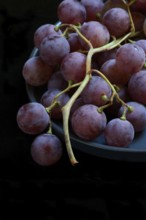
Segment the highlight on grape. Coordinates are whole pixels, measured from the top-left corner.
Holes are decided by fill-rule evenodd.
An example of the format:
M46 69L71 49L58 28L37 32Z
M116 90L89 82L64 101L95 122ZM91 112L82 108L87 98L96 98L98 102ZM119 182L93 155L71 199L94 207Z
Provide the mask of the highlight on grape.
M146 6L146 1L136 0L109 0L105 1L99 0L63 0L58 6L57 11L58 21L57 25L51 24L43 24L37 28L34 34L34 46L37 50L37 54L27 59L22 69L22 74L27 84L35 88L43 86L47 89L42 93L39 101L26 103L18 109L16 120L21 131L29 135L35 135L34 140L30 148L30 153L34 161L41 166L50 166L55 164L61 159L63 152L63 142L53 133L52 124L53 120L61 122L63 127L64 135L64 144L69 157L69 160L73 166L78 163L73 151L70 138L70 128L77 137L85 141L91 141L103 133L106 146L123 147L128 147L133 141L137 132L142 132L146 127L146 20L145 16Z

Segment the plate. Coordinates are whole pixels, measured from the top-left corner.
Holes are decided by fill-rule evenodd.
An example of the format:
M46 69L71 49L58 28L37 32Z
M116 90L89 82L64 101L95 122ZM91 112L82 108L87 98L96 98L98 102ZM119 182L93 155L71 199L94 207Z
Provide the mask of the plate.
M108 159L113 160L133 162L146 162L146 128L145 130L141 132L136 134L133 142L127 147L117 147L106 145L104 139L102 135L92 141L84 141L79 138L70 131L70 138L73 149L76 149L80 151L88 154L94 156ZM44 91L46 91L46 87L44 86L38 87L34 87L27 84L26 85L26 90L30 101L33 102L39 102L40 98ZM61 122L52 121L53 131L57 136L64 140L64 134L62 124ZM35 56L36 56L38 52L38 48L34 48L30 56L30 57Z

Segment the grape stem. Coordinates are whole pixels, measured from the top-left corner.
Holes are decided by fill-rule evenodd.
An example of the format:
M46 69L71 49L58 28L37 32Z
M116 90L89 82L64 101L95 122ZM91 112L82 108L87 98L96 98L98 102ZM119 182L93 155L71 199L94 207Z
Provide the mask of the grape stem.
M96 69L92 69L92 72L94 72L101 76L107 83L110 87L112 91L112 93L111 97L109 101L109 103L106 103L108 104L102 106L98 108L98 112L100 112L100 113L106 108L112 105L113 104L113 100L115 96L117 100L117 101L121 103L122 105L123 106L130 111L132 111L131 106L127 105L119 96L114 85L111 84L111 83L103 73ZM124 116L123 117L124 119ZM126 120L126 117L125 118Z
M78 97L82 92L92 77L91 70L91 65L92 57L95 53L103 51L112 49L116 47L129 37L131 34L131 32L119 39L115 39L111 42L103 46L98 48L94 48L90 46L87 56L86 61L86 73L85 77L78 88L67 103L66 104L66 105L62 107L63 123L64 136L67 150L70 161L72 165L76 165L78 162L75 157L73 151L70 138L69 131L69 117L71 108L73 104ZM80 37L81 37L90 45L90 43L87 39L85 40L85 37L81 35L79 31L74 25L70 25L79 33ZM117 93L113 85L108 81L111 85L112 89L114 92L114 94L118 94ZM106 81L108 80L105 76Z

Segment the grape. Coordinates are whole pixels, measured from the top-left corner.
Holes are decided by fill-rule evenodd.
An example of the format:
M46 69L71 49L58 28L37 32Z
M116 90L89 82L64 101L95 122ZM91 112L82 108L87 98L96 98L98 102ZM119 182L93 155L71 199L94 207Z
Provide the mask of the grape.
M131 76L132 75L125 73L127 72L122 72L117 68L116 61L115 59L112 59L108 60L102 65L100 70L109 80L112 84L123 85L127 84L127 83L129 80Z
M98 107L94 105L88 104L80 107L72 114L71 119L71 125L74 132L77 136L85 140L91 140L95 138L101 134L105 127L107 122L106 116L105 116L104 112L100 113L98 111Z
M66 38L59 35L55 35L53 34L49 36L44 38L41 43L39 53L40 51L40 56L44 62L45 62L50 65L55 65L53 66L60 64L63 59L70 51L70 47L68 42Z
M129 81L128 86L128 92L133 101L140 102L142 104L146 105L146 70L142 70L138 72L133 75L132 76Z
M32 143L31 148L31 155L34 161L38 164L42 166L50 166L55 164L61 159L63 151L62 146L62 144L60 140L55 135L51 134L42 134L38 136L37 136Z
M92 78L87 85L83 91L81 95L81 96L83 99L84 103L89 104L93 104L98 106L102 106L102 105L106 104L107 101L103 99L102 98L103 95L106 95L109 99L112 93L110 86L108 85L106 81L99 76L92 76Z
M143 26L145 18L146 17L142 14L138 12L134 12L136 11L132 12L131 13L134 25L136 31L142 31L143 30Z
M82 25L80 30L81 32L84 36L86 38L89 40L94 48L103 46L104 45L108 43L110 39L110 35L108 29L101 23L97 21L90 21L88 22L84 22ZM89 49L89 47L87 43L82 39L80 38L81 45L84 47L82 48Z
M120 37L128 32L130 28L130 19L128 14L127 11L121 8L112 8L105 12L102 19L103 24L107 27L111 35L112 35L118 38L119 37Z
M57 102L58 100L58 105L54 107L51 111L50 116L51 114L51 118L57 119L61 119L62 118L62 114L61 109L68 101L69 100L69 96L65 93L64 93L58 97ZM59 94L61 91L57 89L50 89L48 90L42 95L40 100L41 104L45 107L49 107L52 103L52 102L57 94Z
M132 4L131 9L145 14L146 8L146 1L144 0L137 0L137 2L136 0L134 4Z
M139 132L145 129L146 127L146 107L143 105L137 102L129 101L129 102L125 103L129 106L133 107L133 111L131 112L127 110L126 114L126 118L129 122L130 121L134 128L135 132ZM122 114L124 109L123 105L119 110L119 114L118 112L119 118Z
M71 112L69 113L73 114L75 110L79 108L81 106L85 104L83 101L82 97L78 97L80 98L77 98L71 108Z
M47 84L47 89L53 89L51 88L55 89L64 90L67 86L68 85L67 80L66 82L62 75L62 73L59 69L58 71L54 72L50 78Z
M35 56L37 57L32 57L27 60L24 65L22 71L23 76L25 80L29 85L36 86L40 86L46 84L47 82L50 78L52 74L53 69L52 68L52 67L47 64L43 62L39 56Z
M136 45L140 46L144 51L146 55L146 40L145 39L141 39L139 40L138 40L134 43L136 43Z
M63 76L66 81L72 80L74 82L79 82L83 80L85 76L86 72L86 55L83 54L79 52L73 52L69 54L63 59L63 60L61 64L61 69Z
M55 25L49 24L45 24L43 25L42 25L38 28L36 30L34 34L34 43L35 47L39 48L41 43L43 39L51 34L59 34L63 33L59 30L58 32L56 31L55 30Z
M19 127L24 133L31 134L33 135L38 134L44 131L50 124L50 117L46 111L46 110L42 104L34 102L32 103L27 103L21 106L18 111L17 114L17 123Z
M127 43L123 45L117 50L116 56L116 60L117 66L121 72L126 72L128 74L133 74L141 70L145 62L145 53L143 49L137 45L135 44Z
M70 33L67 40L68 40L70 47L70 52L75 52L81 50L81 45L78 34L76 33Z
M81 0L81 3L85 6L86 10L86 12L87 16L86 21L90 21L97 20L97 14L101 12L103 8L104 4L102 0Z
M85 8L80 2L74 1L65 0L63 1L59 4L57 11L57 13L59 20L63 23L72 24L76 24L80 23L82 24L86 19L86 12Z
M126 147L131 144L134 138L134 129L132 125L129 121L125 120L122 120L118 118L115 118L113 119L107 123L107 125L104 131L104 135L106 143L109 145L119 147Z
M105 144L117 147L128 147L134 139L135 132L140 132L146 129L146 72L145 68L146 54L146 28L145 9L146 5L145 0L130 1L112 0L64 0L57 6L57 13L59 22L55 25L51 24L43 24L35 30L33 39L35 48L34 56L26 60L22 69L22 74L26 83L30 85L30 89L37 93L33 94L38 102L27 103L18 110L17 117L17 123L19 128L26 134L37 135L31 145L31 155L33 160L38 164L42 166L49 166L58 162L62 155L62 144L58 138L52 133L52 125L54 122L63 126L63 129L67 151L71 164L76 164L77 162L73 154L70 137L70 129L79 140L91 141L101 135L105 138ZM130 112L129 108L125 109L127 104L132 106L134 110Z

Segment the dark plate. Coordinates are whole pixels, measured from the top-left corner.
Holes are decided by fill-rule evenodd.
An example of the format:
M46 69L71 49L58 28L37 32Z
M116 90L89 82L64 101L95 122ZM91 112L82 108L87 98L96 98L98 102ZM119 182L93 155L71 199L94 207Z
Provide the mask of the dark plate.
M117 147L106 145L104 139L102 135L92 141L84 141L80 139L73 134L73 132L70 132L70 137L72 145L72 147L88 154L103 158L107 158L108 159L124 161L133 162L146 162L146 128L144 131L139 133L135 135L135 138L132 144L125 148L121 147ZM46 89L45 87L34 87L26 84L26 88L29 99L33 102L39 102L40 98L42 94ZM57 121L53 121L53 129L55 134L59 136L63 141L64 139L64 134L63 130L62 123ZM36 55L38 50L34 48L32 52L31 56L35 56Z

